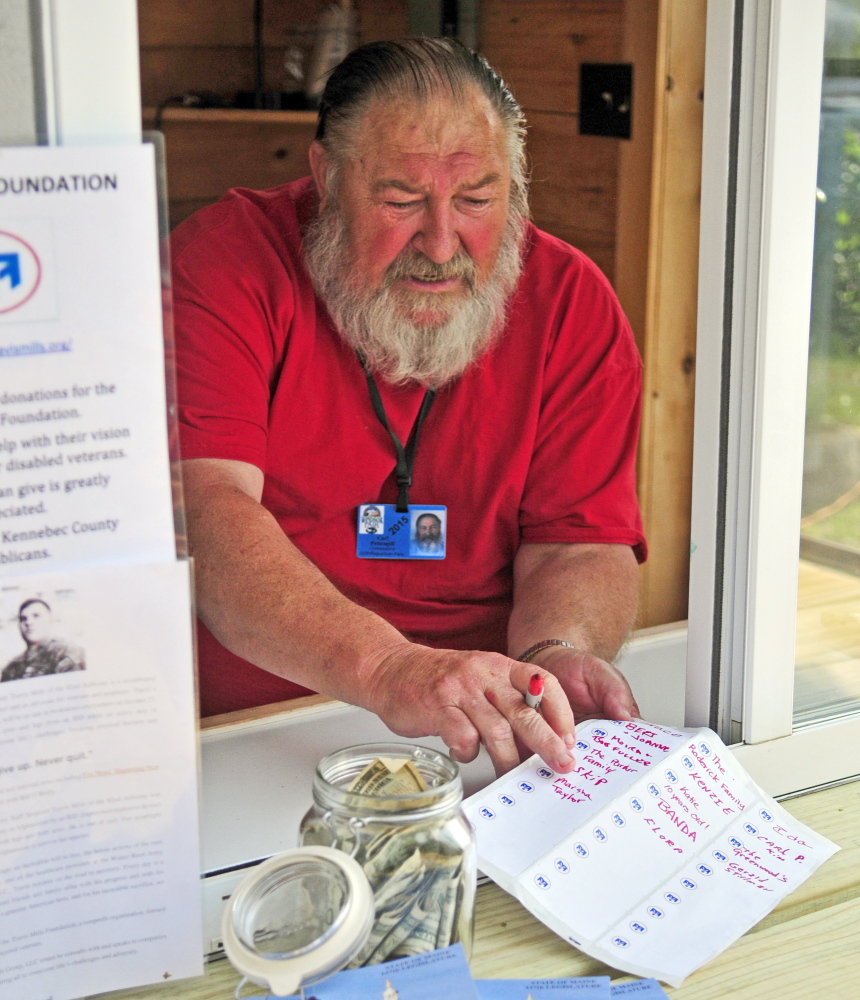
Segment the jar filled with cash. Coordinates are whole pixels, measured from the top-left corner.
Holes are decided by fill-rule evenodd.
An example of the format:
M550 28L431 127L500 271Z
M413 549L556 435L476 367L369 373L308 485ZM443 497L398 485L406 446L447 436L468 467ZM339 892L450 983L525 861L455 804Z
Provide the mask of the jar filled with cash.
M427 952L461 941L468 957L471 949L476 879L476 856L473 831L461 810L462 787L457 764L444 754L421 746L382 743L350 747L327 756L318 765L313 786L314 804L301 822L300 844L333 846L349 854L361 865L374 891L375 922L368 940L348 966L354 968Z

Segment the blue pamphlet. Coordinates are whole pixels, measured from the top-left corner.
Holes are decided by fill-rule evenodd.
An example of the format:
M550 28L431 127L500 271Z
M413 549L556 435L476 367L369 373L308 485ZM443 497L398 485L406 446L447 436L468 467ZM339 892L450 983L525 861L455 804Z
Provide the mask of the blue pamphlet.
M481 979L475 981L478 993L479 1000L557 1000L610 1000L610 981L608 976L547 979Z
M458 943L429 953L357 969L342 971L316 985L304 988L304 1000L441 1000L479 1000L462 946ZM259 997L248 1000L263 1000Z
M611 985L611 996L613 1000L617 997L632 997L636 1000L669 1000L666 993L655 979L649 978L618 984Z
M358 558L439 560L445 558L447 531L447 508L441 505L409 505L408 512L399 513L394 504L371 503L358 506L357 553Z

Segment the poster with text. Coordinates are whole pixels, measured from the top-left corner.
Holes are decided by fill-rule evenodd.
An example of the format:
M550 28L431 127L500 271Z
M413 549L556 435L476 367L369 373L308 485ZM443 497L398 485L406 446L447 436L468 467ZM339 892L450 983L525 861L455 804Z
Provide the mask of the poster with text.
M62 1000L202 973L198 827L197 749L188 563L176 561L17 577L0 581L0 1000Z
M151 145L89 148L0 148L0 577L125 561L167 561L175 556L166 413L162 297L159 256L154 151Z

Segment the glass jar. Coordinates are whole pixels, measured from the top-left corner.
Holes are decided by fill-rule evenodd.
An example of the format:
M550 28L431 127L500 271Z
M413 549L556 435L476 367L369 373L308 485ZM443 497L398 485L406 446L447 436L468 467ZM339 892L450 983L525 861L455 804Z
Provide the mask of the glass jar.
M473 831L461 809L462 787L458 765L447 755L422 746L382 743L345 748L324 758L317 767L313 787L314 804L300 825L300 844L333 846L351 855L362 867L374 892L374 922L369 939L347 967L352 968L428 952L461 941L468 958L471 952L476 882L476 855ZM422 776L428 790L396 795L348 791L354 780L378 758L410 761Z

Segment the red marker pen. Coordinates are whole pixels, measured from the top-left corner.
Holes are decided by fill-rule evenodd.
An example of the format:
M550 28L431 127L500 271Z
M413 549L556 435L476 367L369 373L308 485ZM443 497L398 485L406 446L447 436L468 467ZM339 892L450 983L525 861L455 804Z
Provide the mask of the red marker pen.
M534 674L530 679L527 692L525 696L525 702L528 707L539 711L544 688L544 680L542 676L538 674Z

